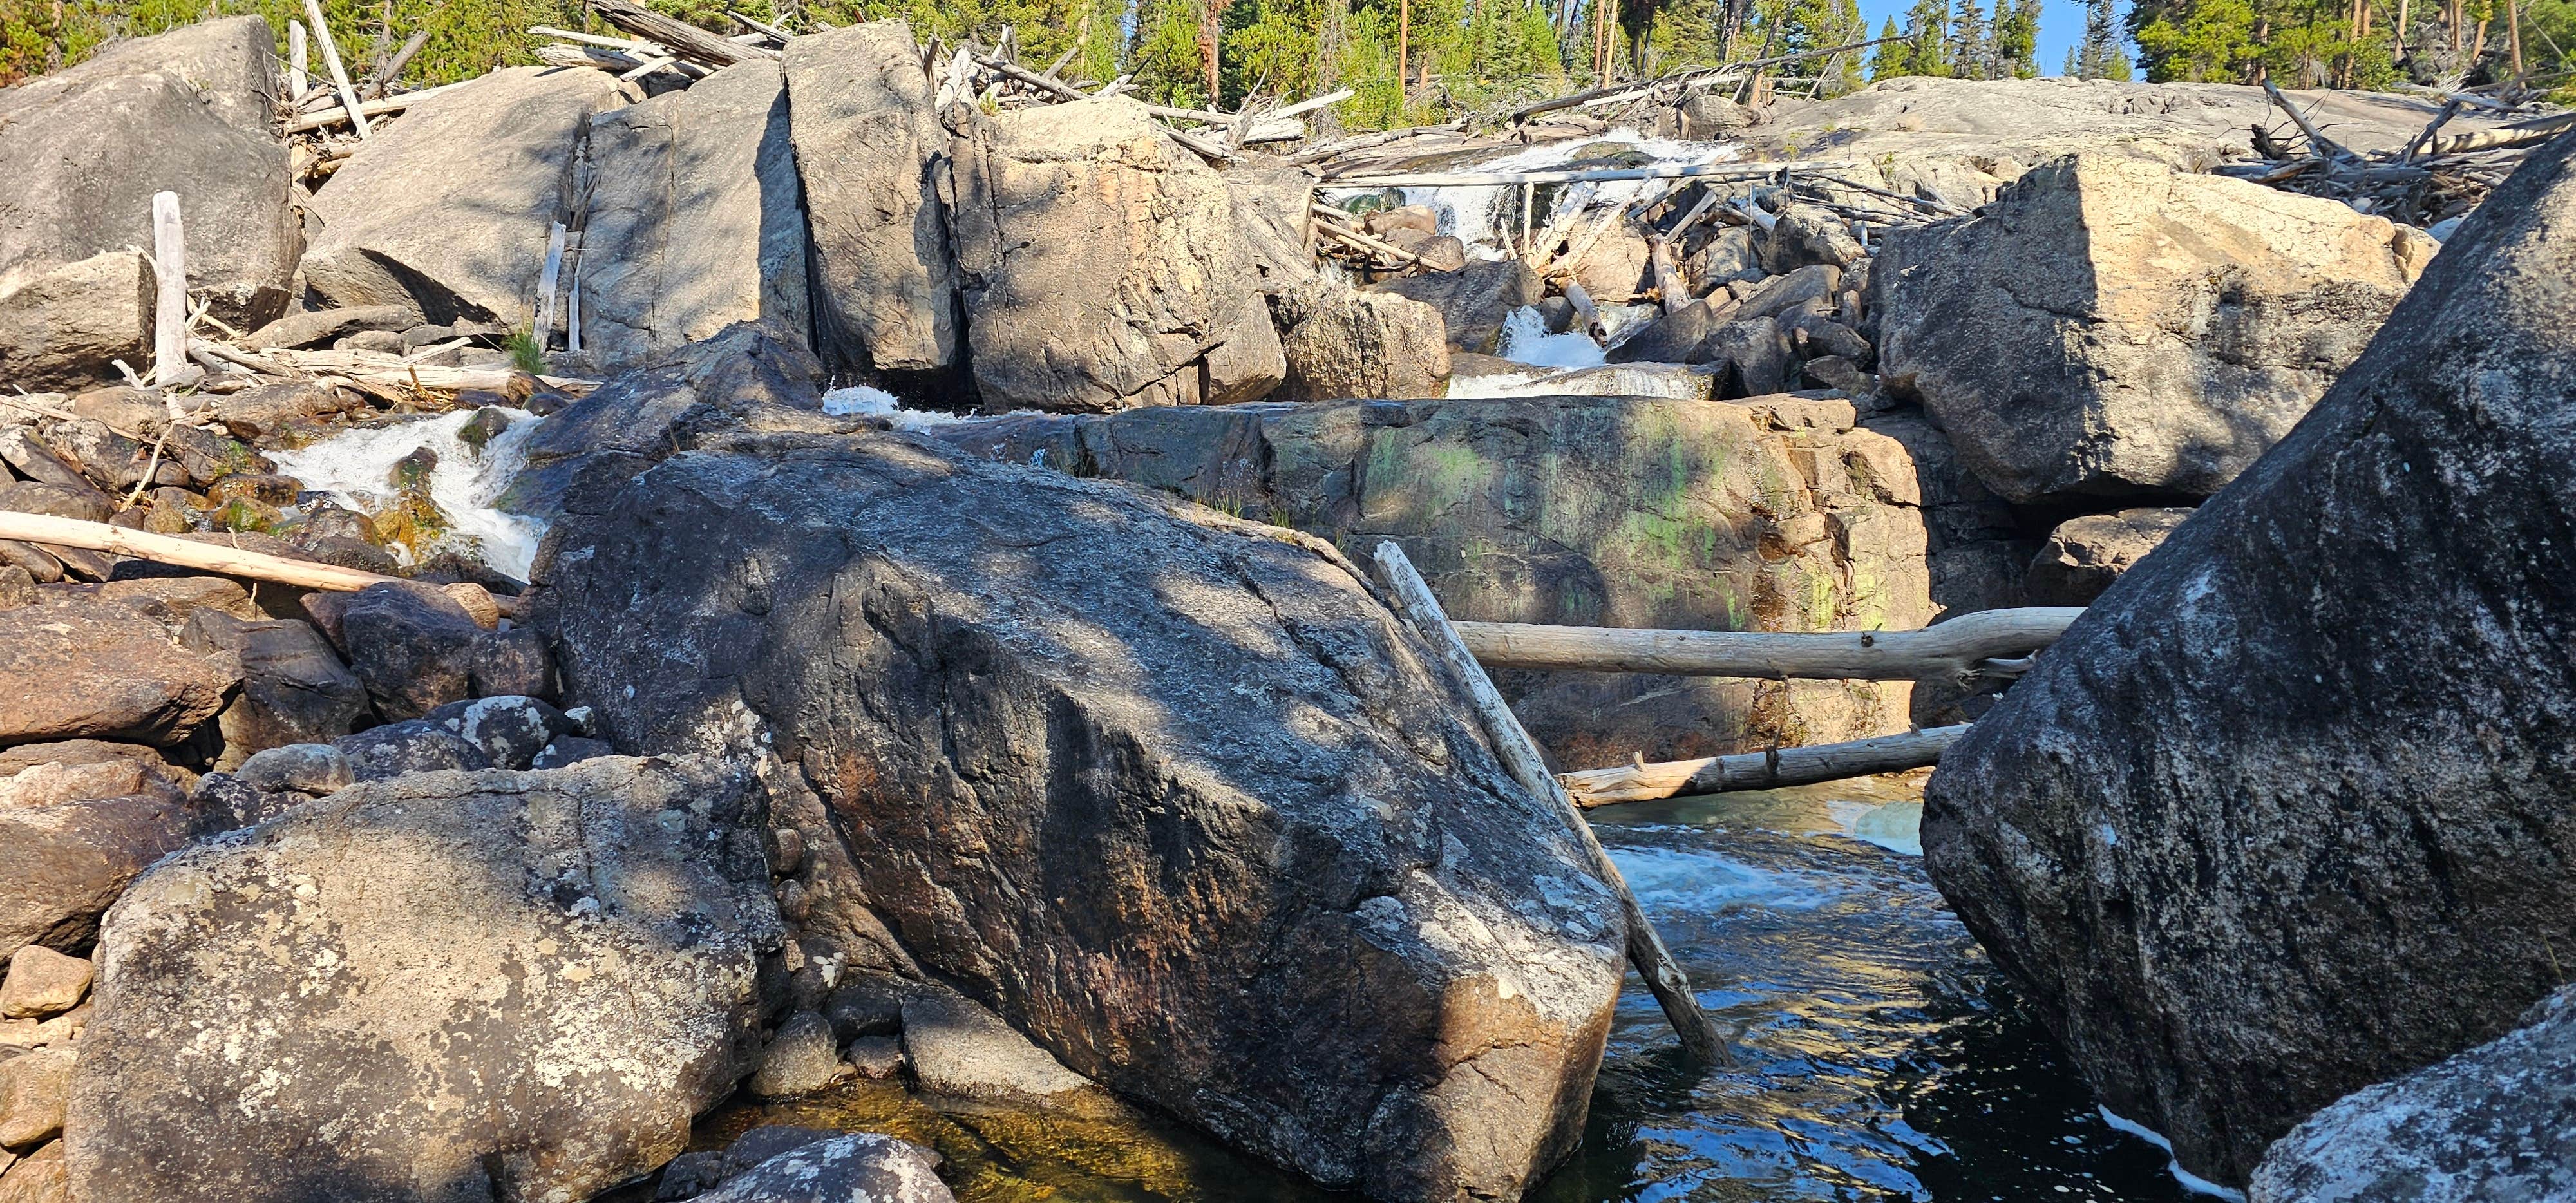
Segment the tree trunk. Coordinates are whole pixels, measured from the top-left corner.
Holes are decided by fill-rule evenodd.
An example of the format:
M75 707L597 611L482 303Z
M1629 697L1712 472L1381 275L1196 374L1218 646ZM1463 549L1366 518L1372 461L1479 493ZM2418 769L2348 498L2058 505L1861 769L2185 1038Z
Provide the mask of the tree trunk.
M1482 622L1453 623L1471 652L1488 668L1720 676L1761 679L1958 680L1976 675L1986 660L2023 657L2051 645L2082 611L2082 607L2038 607L1973 612L1918 631L1792 633L1621 629Z
M1963 724L1843 743L1800 747L1683 761L1640 764L1562 774L1559 779L1579 806L1587 808L1624 802L1791 786L1910 770L1936 764L1941 751L1969 729Z
M1409 45L1410 0L1400 0L1397 80L1401 94L1410 100Z

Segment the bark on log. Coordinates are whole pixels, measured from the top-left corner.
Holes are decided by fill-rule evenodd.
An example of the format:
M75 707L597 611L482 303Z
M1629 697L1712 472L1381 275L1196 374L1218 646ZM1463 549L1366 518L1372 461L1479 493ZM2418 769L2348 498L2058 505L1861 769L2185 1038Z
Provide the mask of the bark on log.
M613 26L667 47L681 58L719 69L736 63L776 56L759 48L736 43L683 22L651 11L629 0L588 0L590 8Z
M1559 779L1578 806L1588 808L1626 802L1791 786L1910 770L1936 764L1941 751L1969 729L1963 724L1855 741L1681 761L1650 763L1562 774Z
M2083 611L2083 607L2033 607L1972 612L1922 630L1812 633L1724 632L1599 628L1510 623L1460 622L1455 624L1471 652L1488 668L1650 673L1763 679L1962 680L1975 677L1986 660L2024 656L2052 644Z
M1698 1065L1734 1064L1734 1058L1699 1005L1686 974L1674 960L1566 789L1547 770L1535 745L1463 643L1434 596L1399 547L1389 540L1376 548L1376 575L1398 610L1468 690L1474 706L1503 765L1523 787L1553 802L1594 861L1597 872L1619 900L1627 929L1627 953L1678 1034L1686 1055Z
M324 19L319 0L303 0L312 35L318 41L326 68L344 107L352 114L352 125L362 141L371 137L371 130L361 108L361 102L349 79L337 48L336 41Z

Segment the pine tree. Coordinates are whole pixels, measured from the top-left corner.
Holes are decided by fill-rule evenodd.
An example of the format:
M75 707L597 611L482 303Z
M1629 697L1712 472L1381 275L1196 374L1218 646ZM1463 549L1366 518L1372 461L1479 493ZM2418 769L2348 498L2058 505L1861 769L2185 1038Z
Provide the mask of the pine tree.
M1985 15L1977 0L1957 0L1957 8L1951 19L1948 56L1952 75L1962 78L1977 79L1988 78L1991 73L1987 68L1988 50L1990 35Z
M2031 78L2039 74L2036 56L2042 0L2008 0L2009 8L2003 7L2007 0L1999 0L1994 29L1994 72L1998 77Z
M1909 13L1906 29L1907 45L1907 74L1921 76L1947 76L1952 74L1945 37L1948 9L1945 0L1917 0Z
M1879 35L1882 43L1875 49L1869 70L1870 79L1875 82L1911 74L1908 42L1898 40L1900 33L1892 16L1885 19Z
M2116 0L2085 0L2086 22L2081 48L2080 77L2088 79L2127 79L2131 77L2128 59L2122 44L2122 32L2115 15Z

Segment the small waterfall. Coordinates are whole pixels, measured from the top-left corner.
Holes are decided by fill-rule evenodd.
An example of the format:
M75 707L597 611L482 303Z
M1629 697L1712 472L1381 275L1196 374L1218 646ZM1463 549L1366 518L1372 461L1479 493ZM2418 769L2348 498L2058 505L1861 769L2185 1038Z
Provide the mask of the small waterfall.
M546 526L543 521L498 510L493 505L525 464L525 444L544 419L526 411L496 406L511 419L510 426L478 449L464 440L461 433L479 411L463 410L415 420L349 430L294 450L268 453L280 472L298 479L307 490L331 493L341 504L372 514L403 501L392 479L398 461L424 447L438 457L429 477L429 497L444 518L445 528L410 551L417 556L455 550L509 576L526 579ZM399 559L407 554L399 547L392 549Z

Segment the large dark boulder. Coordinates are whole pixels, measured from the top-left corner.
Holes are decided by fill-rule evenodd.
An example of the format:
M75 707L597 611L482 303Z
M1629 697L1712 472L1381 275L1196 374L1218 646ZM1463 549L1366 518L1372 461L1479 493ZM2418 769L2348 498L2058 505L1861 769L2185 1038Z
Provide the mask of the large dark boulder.
M209 297L214 315L245 329L266 322L283 311L302 236L290 194L288 151L274 121L278 72L273 31L263 18L247 16L209 21L160 35L112 44L76 67L0 91L0 178L8 181L10 201L0 208L0 377L29 386L111 374L105 352L132 354L149 342L150 270L124 248L153 247L152 198L159 191L177 192L186 229L190 288ZM115 329L141 335L132 346L111 346Z
M2562 980L2576 936L2576 662L2567 653L2576 600L2565 552L2576 543L2576 424L2568 420L2576 376L2576 139L2533 156L2457 233L2361 357L2298 427L2113 585L1990 714L1947 751L1929 789L1922 835L1932 879L2035 1006L2106 1106L2170 1135L2183 1167L2220 1182L2243 1183L2269 1142L2332 1099L2498 1036Z
M243 686L217 718L224 745L214 767L229 770L259 751L291 744L326 742L348 734L370 705L366 689L311 624L291 619L246 621L219 610L199 610L182 631L182 646L202 654L220 651L233 655L243 667Z
M1515 1197L1578 1140L1622 970L1617 912L1560 817L1505 776L1452 681L1339 557L1142 488L966 459L899 435L756 437L676 456L636 480L602 517L566 520L547 577L569 686L622 748L769 747L819 789L836 832L868 901L919 964L964 988L1077 1072L1325 1182L1391 1200Z
M1737 402L1645 397L1560 396L1162 408L1106 416L1005 418L941 426L933 436L981 457L1135 481L1233 513L1311 532L1351 548L1397 539L1453 616L1463 620L1668 629L1796 631L1914 629L1928 621L1921 498L1907 453L1895 440L1855 427L1849 402L1787 395ZM1723 753L1861 737L1906 729L1908 684L1885 682L1771 682L1633 674L1503 673L1499 684L1522 720L1563 770Z
M2077 155L2031 170L1974 218L1889 230L1869 275L1884 381L1900 395L1919 395L1981 480L2014 503L2084 497L2201 498L2214 492L2290 430L2365 345L2438 247L2420 231L2357 213L2339 202L2109 155Z
M444 772L353 786L162 862L129 889L101 925L96 1007L73 1078L66 1143L75 1196L96 1203L212 1196L257 1201L582 1200L667 1161L686 1146L691 1118L726 1095L756 1063L760 961L782 940L759 834L764 800L755 778L719 761L609 758L549 772Z

